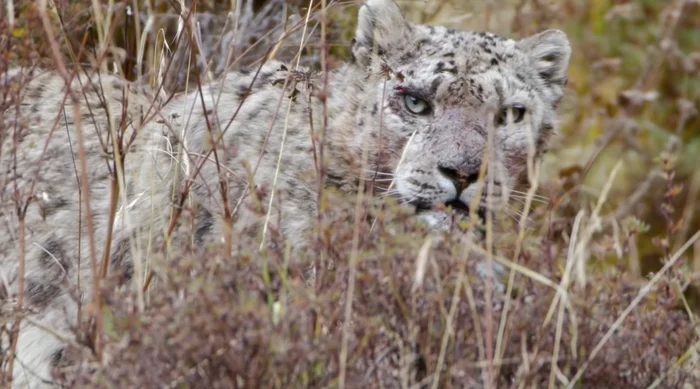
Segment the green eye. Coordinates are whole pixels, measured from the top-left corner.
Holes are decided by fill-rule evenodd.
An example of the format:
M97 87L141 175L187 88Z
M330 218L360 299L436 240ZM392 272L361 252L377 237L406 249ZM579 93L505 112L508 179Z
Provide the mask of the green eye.
M419 115L427 115L430 111L430 107L428 103L424 100L420 98L407 94L403 96L405 106L408 111L414 114Z
M504 108L501 112L498 118L498 125L504 125L508 123L508 119L509 111L512 116L513 123L520 123L524 118L525 114L527 110L524 106L516 104L512 106Z

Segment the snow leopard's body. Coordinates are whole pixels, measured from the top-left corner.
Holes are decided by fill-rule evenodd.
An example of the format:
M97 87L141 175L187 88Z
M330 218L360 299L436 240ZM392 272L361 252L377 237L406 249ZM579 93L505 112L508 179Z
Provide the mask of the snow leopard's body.
M2 118L0 166L0 281L8 291L2 303L5 307L17 306L20 286L20 257L25 258L23 308L32 312L22 323L16 350L13 387L40 387L51 382L51 370L66 344L54 333L69 338L78 318L78 299L86 312L92 297L93 275L102 272L101 260L108 257L110 273L121 272L126 283L135 276L134 257L161 247L168 232L177 245L179 226L170 226L174 208L198 209L189 220L195 242L220 241L228 232L260 235L278 164L280 146L285 138L271 220L277 221L281 210L281 232L293 245L302 245L315 217L320 132L326 114L325 150L326 184L352 194L361 177L371 177L362 166L363 148L367 148L368 169L393 174L397 196L423 210L428 221L439 226L448 218L433 207L447 203L470 205L490 129L494 129L488 171L496 203L506 198L525 170L529 144L534 144L537 152L556 127L555 108L563 93L570 48L564 33L551 30L517 42L488 33L475 33L409 24L390 0L369 0L360 13L352 62L331 73L326 86L320 76L291 70L277 62L250 71L229 74L222 80L186 95L166 99L145 88L127 85L113 75L73 73L69 89L60 73L16 69L0 78L12 91ZM113 228L109 227L115 161L110 127L122 135L121 144L127 145ZM497 119L505 109L511 122L505 125ZM255 182L255 197L248 190L249 182ZM188 186L187 204L179 201ZM110 234L109 256L103 255ZM177 155L181 145L185 151L181 159Z

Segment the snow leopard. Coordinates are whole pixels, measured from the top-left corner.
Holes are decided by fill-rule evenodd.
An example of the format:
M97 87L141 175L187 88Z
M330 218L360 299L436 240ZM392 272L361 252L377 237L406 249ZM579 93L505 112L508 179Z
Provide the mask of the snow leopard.
M126 82L117 75L93 70L45 70L13 69L0 76L7 93L3 103L0 160L0 301L7 328L19 320L7 313L21 307L24 315L17 330L13 367L13 388L52 387L52 368L58 363L78 321L89 314L95 280L108 272L120 274L125 284L143 276L143 257L170 238L176 245L181 222L174 216L187 206L198 210L191 218L196 243L219 241L236 234L265 234L268 220L279 220L279 234L293 245L303 246L319 210L317 182L350 196L375 177L367 172L378 172L392 179L391 194L416 210L417 215L434 228L443 228L451 212L496 211L522 179L529 157L543 153L549 139L558 129L556 109L566 89L566 75L571 49L565 33L552 29L516 41L488 32L470 32L409 22L393 0L368 0L361 6L349 62L329 72L313 71L274 61L223 75L219 80L192 86L189 91L169 96L144 83ZM485 191L479 188L479 178L490 184L488 206ZM3 352L10 352L8 339L3 339Z

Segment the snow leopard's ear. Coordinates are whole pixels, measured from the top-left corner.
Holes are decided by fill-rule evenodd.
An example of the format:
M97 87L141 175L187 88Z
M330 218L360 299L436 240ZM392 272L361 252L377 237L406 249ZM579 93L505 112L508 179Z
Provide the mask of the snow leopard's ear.
M406 47L412 32L412 26L406 19L400 8L391 0L367 0L359 12L358 23L353 46L353 57L360 64L366 66L370 64L373 52L380 56L390 55L392 51Z
M561 98L567 81L566 77L571 51L571 47L568 39L565 33L559 30L550 29L524 39L517 43L518 47L529 56L531 63L539 75L545 83L552 91L556 100Z

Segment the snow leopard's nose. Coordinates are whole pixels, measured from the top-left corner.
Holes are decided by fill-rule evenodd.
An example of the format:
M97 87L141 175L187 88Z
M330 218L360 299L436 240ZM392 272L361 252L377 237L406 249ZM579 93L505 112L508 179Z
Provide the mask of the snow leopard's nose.
M438 165L438 171L445 177L450 180L454 184L456 189L457 197L468 187L472 184L477 182L479 177L479 172L466 172L444 165Z

